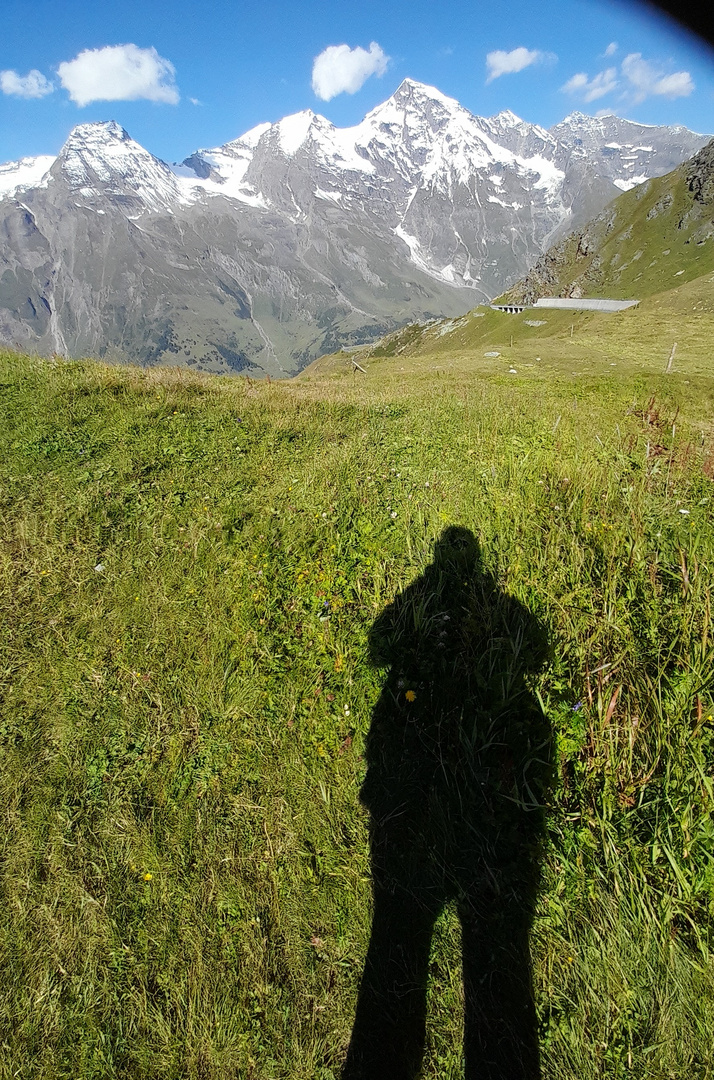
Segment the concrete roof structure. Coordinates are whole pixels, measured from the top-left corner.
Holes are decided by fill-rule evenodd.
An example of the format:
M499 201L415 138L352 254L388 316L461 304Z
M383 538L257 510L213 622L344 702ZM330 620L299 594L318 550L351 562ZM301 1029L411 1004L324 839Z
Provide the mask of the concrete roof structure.
M519 314L529 308L544 308L561 309L575 311L586 311L615 312L623 310L639 304L640 300L622 300L579 298L546 298L537 299L533 305L519 304L515 303L499 305L495 304L490 305L491 309L511 314Z
M552 308L579 311L588 310L606 312L614 312L622 310L638 305L640 300L624 300L576 298L542 298L535 301L534 308Z

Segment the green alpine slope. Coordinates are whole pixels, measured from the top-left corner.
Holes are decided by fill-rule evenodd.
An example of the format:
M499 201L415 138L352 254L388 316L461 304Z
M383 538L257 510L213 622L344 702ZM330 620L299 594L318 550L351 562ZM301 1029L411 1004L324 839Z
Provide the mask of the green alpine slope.
M581 231L571 234L541 257L527 276L504 295L505 301L530 303L542 296L583 296L640 299L690 281L714 269L714 140L692 159L663 177L651 180L620 196Z

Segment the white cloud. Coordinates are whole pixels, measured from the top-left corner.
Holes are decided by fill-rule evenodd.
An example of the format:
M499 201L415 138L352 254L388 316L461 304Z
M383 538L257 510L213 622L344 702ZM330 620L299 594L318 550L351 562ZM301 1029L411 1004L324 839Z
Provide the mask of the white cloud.
M487 84L505 74L517 73L534 64L545 61L554 61L558 59L554 54L541 52L540 50L529 50L524 47L518 47L509 52L501 50L496 50L487 54L486 61L488 76L486 80Z
M607 58L613 56L617 52L618 48L618 43L613 41L607 47L603 55Z
M573 76L561 88L561 92L578 95L586 103L590 103L608 94L618 86L617 69L613 67L601 71L590 80L586 73L579 73Z
M376 42L371 42L368 51L360 47L352 49L347 45L329 46L314 59L312 74L312 87L317 97L327 102L337 95L344 92L351 94L357 92L371 75L382 76L385 72L390 59Z
M159 55L155 48L140 48L134 44L126 44L81 51L73 60L61 63L58 68L58 74L63 87L67 90L72 101L81 107L95 101L110 101L143 99L177 105L179 98L179 93L174 81L175 69L169 61Z
M563 92L574 93L580 90L584 87L588 85L588 77L586 73L578 73L565 83L561 90Z
M692 78L686 70L667 75L653 63L643 59L640 53L632 53L625 57L620 68L633 93L635 104L643 102L648 96L663 96L671 99L689 96L695 88Z
M20 76L15 70L6 70L0 71L0 89L4 94L29 99L43 97L53 92L54 86L38 69L33 69L25 76Z
M625 57L620 66L620 77L615 67L606 68L591 79L586 73L580 72L571 77L561 88L562 92L578 96L585 103L593 102L620 87L625 90L622 100L635 104L641 103L651 96L660 96L672 99L689 96L696 88L688 71L683 71L667 74L655 64L642 58L640 53L632 53Z
M695 85L688 71L682 71L660 78L657 82L655 87L653 93L673 99L679 97L689 96L695 90Z

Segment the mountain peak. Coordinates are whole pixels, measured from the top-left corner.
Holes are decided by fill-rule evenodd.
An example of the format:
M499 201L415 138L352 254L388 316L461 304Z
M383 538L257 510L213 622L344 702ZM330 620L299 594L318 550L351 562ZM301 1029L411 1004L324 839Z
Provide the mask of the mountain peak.
M390 98L369 113L368 117L390 107L396 106L402 108L409 105L418 109L428 105L436 104L450 111L463 110L463 106L455 99L443 93L435 87L410 78L405 78Z
M61 150L57 160L59 166L71 184L80 186L89 182L89 171L97 173L99 179L105 180L123 158L127 156L153 158L149 153L132 140L124 128L114 121L102 121L79 124L73 128Z
M432 96L443 97L442 92L429 84L408 77L403 79L399 86L392 96L403 95L409 93L417 93L426 96Z
M501 111L491 118L494 123L499 122L501 126L508 127L515 127L527 123L509 109L506 109Z
M114 121L104 121L77 125L71 132L60 153L57 163L65 177L73 187L92 189L96 187L97 182L105 183L118 177L143 171L151 173L167 167L132 139L122 126Z
M113 120L76 125L70 134L51 170L52 176L62 176L69 186L84 198L104 197L132 199L137 210L168 211L175 203L185 201L177 179L168 166L131 138L124 128Z
M303 145L311 130L315 126L324 130L333 128L333 124L309 108L283 118L273 126L277 132L280 147L284 153L291 156Z
M130 137L124 128L115 121L98 121L76 125L70 133L60 153L74 149L79 146L98 145L105 145L130 141Z

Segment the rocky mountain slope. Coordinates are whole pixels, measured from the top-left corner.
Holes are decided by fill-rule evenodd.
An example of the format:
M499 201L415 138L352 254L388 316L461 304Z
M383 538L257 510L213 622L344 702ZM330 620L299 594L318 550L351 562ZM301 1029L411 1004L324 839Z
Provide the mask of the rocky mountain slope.
M695 156L665 176L650 180L617 199L584 228L573 232L541 256L529 273L506 293L506 302L529 303L545 295L578 297L585 296L639 299L673 288L710 272L714 267L714 143L713 139Z
M482 371L541 378L558 372L573 375L677 371L710 379L714 368L711 346L714 330L714 140L693 157L663 177L651 180L619 196L596 218L549 249L526 276L499 299L505 303L530 305L541 296L586 296L639 299L639 304L619 313L525 308L518 313L506 313L482 303L462 317L410 325L359 351L356 358L369 370L380 364L385 374L397 364L399 371L415 371L425 365L435 371L453 363L475 365ZM353 354L320 358L307 368L306 376L348 373Z
M340 129L310 111L260 126L219 148L197 151L176 167L158 160L113 123L79 125L55 160L28 159L0 168L0 340L39 353L92 354L122 361L193 364L208 370L293 374L314 357L343 345L373 339L404 323L463 312L504 289L525 272L552 239L602 209L618 192L669 170L703 144L705 138L682 128L648 128L612 117L594 119L575 113L548 132L507 112L489 119L477 117L435 89L406 79L391 98L351 129Z

